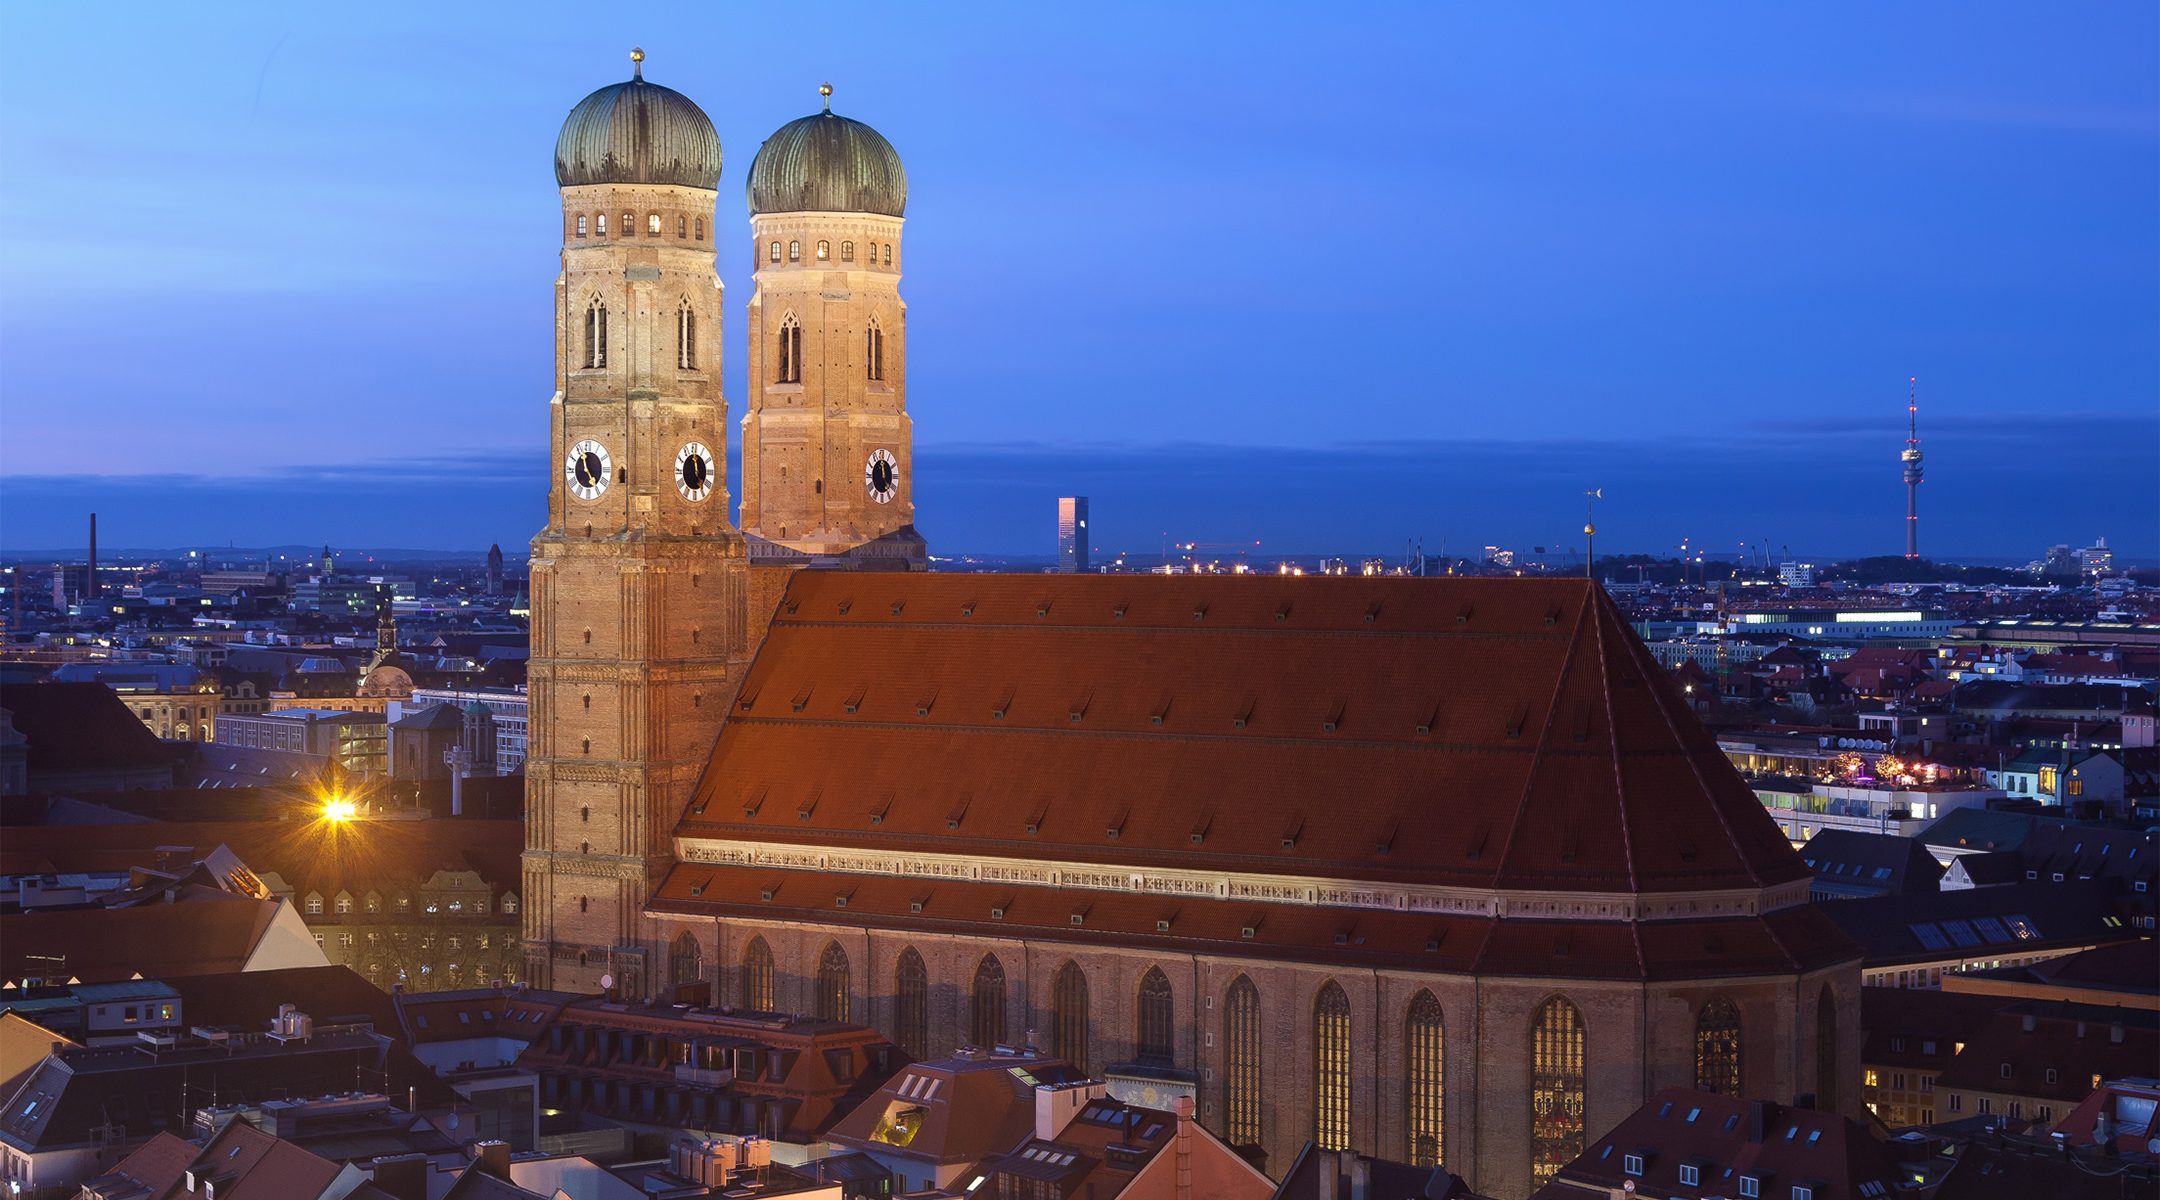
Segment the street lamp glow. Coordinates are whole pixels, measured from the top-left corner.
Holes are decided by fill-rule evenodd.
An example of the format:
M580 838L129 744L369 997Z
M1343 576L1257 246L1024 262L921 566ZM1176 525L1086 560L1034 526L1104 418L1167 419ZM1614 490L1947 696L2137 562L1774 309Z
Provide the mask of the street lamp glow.
M351 800L334 797L325 802L323 812L325 819L333 823L338 823L354 819L357 815L357 805Z

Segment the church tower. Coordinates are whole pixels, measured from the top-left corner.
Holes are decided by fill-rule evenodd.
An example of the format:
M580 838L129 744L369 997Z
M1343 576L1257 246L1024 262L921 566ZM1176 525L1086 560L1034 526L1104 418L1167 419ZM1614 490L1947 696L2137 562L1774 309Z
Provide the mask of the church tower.
M556 146L556 174L563 203L561 269L556 285L556 389L551 402L552 464L547 526L532 541L524 921L527 982L544 987L598 991L605 976L630 995L647 988L642 909L650 888L669 863L670 834L709 750L748 650L745 542L729 521L721 360L723 299L711 236L722 148L710 119L685 96L642 79L641 50L634 79L592 92L568 116Z
M828 84L824 111L785 124L762 144L750 168L747 187L752 229L755 291L749 305L749 401L743 421L743 527L753 559L772 563L807 562L884 569L925 569L924 543L913 529L912 433L906 406L905 308L898 291L907 179L892 144L868 125L832 113Z

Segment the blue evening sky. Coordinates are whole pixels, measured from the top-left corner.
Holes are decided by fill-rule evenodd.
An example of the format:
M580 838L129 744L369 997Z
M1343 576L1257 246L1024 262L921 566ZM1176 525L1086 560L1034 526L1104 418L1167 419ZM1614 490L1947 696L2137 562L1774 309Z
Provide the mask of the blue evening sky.
M729 310L727 392L739 417L749 256L740 181L761 138L836 84L835 109L881 128L908 163L909 358L919 523L937 551L1049 552L1058 493L1092 495L1100 548L1157 548L1166 537L1297 552L1574 543L1583 487L1603 485L1600 550L1767 541L1813 555L1900 551L1904 380L1918 375L1927 463L1922 548L1942 556L2021 557L2103 535L2136 557L2160 552L2160 8L2140 3L1728 5L855 4L808 5L27 5L0 9L0 549L73 546L94 506L110 546L305 543L519 549L544 518L552 294L560 227L550 156L559 120L585 92L628 75L627 49L711 113L727 151L717 219Z

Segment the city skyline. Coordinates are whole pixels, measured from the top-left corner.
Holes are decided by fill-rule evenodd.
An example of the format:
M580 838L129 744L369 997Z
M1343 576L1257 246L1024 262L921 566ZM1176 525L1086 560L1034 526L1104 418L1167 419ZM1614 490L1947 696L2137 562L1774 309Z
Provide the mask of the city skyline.
M1365 38L1407 18L1394 12L1329 25L1160 17L1138 45L1098 28L1029 39L1030 15L930 20L866 42L841 6L783 38L754 15L668 27L499 34L476 17L379 14L348 32L296 17L144 15L136 37L98 42L98 58L42 54L10 73L0 270L51 285L0 300L0 412L30 461L0 482L0 549L72 546L86 509L105 511L112 545L315 542L396 545L422 526L447 549L521 542L543 519L533 477L556 218L543 180L559 81L626 78L628 45L646 44L652 73L713 111L726 155L717 221L730 419L741 416L748 225L735 200L759 136L816 105L815 84L893 137L926 204L910 227L914 389L926 533L941 552L1048 553L1055 497L1093 495L1100 551L1253 539L1284 553L1570 543L1582 487L1605 487L1599 546L1620 553L1763 541L1817 555L1895 554L1902 546L1902 385L1917 374L1929 454L1922 545L1932 557L2009 559L2104 535L2131 560L2160 556L2149 500L2156 488L2154 223L2152 14L2095 8L2121 36L1990 12L1874 14L1870 40L1779 18L1653 37L1617 18L1527 37L1519 16L1412 14L1407 38ZM1418 280L1420 303L1371 306L1346 344L1328 287L1363 288L1373 271ZM64 14L6 16L15 45L91 44ZM100 356L95 313L155 313L129 329L136 354ZM65 109L27 103L93 61L103 86ZM68 219L112 195L131 237ZM187 370L207 344L254 373ZM1032 307L1005 299L1050 271ZM1162 285L1156 255L1190 270Z

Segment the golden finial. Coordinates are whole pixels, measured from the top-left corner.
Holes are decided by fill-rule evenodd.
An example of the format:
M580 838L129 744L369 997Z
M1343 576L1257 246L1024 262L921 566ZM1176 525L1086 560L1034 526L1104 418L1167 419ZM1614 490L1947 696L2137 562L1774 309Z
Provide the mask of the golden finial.
M824 103L824 111L830 112L830 98L833 93L833 87L828 81L820 85L819 91Z
M642 79L642 63L645 58L645 53L641 47L634 47L630 54L630 58L633 63L635 78Z

